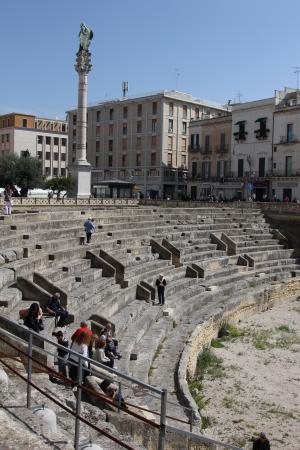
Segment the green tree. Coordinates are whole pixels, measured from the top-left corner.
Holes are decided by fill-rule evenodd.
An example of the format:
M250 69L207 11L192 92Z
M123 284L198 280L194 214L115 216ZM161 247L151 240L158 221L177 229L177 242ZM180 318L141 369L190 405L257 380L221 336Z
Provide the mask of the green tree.
M49 179L44 182L44 189L51 189L56 196L57 194L57 198L59 198L62 191L68 191L74 187L75 183L73 179L74 178L61 176L60 177L56 177Z
M43 185L43 180L42 161L37 158L32 157L28 155L19 157L17 161L15 177L15 184L21 188L20 196L27 197L29 189L40 187Z
M8 184L12 185L16 184L16 169L19 157L13 153L0 157L0 186L3 187Z

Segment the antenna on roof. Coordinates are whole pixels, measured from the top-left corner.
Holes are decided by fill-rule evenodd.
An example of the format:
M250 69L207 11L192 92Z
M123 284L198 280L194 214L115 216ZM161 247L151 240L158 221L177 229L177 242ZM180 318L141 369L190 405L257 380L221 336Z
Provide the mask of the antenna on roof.
M125 99L128 91L128 83L127 81L123 81L122 84L123 99L124 97Z
M295 69L293 73L296 74L297 89L298 91L299 81L299 77L300 67L298 66L293 66L292 69Z
M177 91L178 87L178 84L179 78L181 74L179 69L177 68L174 69L175 75L175 88Z

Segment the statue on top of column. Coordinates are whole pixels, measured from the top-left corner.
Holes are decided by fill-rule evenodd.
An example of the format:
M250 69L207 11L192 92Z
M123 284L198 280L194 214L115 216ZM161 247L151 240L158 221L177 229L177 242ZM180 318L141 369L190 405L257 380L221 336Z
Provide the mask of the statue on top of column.
M82 51L88 51L90 43L93 37L93 31L83 23L81 23L80 28L79 38L80 42L79 49L78 53Z

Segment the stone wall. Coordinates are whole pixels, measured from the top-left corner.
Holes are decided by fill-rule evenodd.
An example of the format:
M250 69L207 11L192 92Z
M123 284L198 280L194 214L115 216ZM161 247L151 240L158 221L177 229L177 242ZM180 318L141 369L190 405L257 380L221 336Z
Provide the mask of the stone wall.
M228 304L225 312L215 311L209 320L198 325L191 336L182 353L176 376L177 376L178 394L186 406L193 408L195 421L197 422L201 420L197 406L189 390L188 381L194 376L198 357L204 348L208 346L213 338L217 337L218 332L224 323L235 323L252 314L259 311L264 311L268 309L278 302L285 301L296 297L300 291L300 279L292 279L278 285L257 292L246 297L233 304Z

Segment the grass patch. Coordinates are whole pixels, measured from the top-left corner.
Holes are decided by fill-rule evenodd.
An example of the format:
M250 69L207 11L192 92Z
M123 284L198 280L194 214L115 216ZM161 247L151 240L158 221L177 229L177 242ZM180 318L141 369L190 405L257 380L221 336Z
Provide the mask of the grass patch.
M221 339L217 338L218 339L212 339L211 343L211 347L216 348L224 348L224 344L222 343Z
M255 348L261 350L271 349L272 345L269 339L271 338L272 332L271 330L261 330L254 332L252 336L252 342Z
M222 401L222 405L226 408L228 409L232 409L235 403L235 402L234 398L226 396L225 396Z
M267 409L267 413L269 413L277 416L281 416L286 418L297 419L294 414L293 412L285 410L285 409L279 407L281 406L277 406L272 408L268 410Z
M173 329L175 329L177 327L177 323L175 319L174 321L173 319L172 324Z
M202 416L201 421L201 429L204 430L208 428L212 425L211 419L207 416Z
M282 325L278 327L277 330L280 331L288 333L292 333L295 331L291 329L290 329L288 325Z
M163 347L162 343L161 345L160 343L157 347L157 348L154 355L154 359L156 359L160 354Z
M242 338L248 334L247 330L245 329L240 329L232 325L228 324L224 324L219 331L218 338L223 341L233 341L239 338Z

